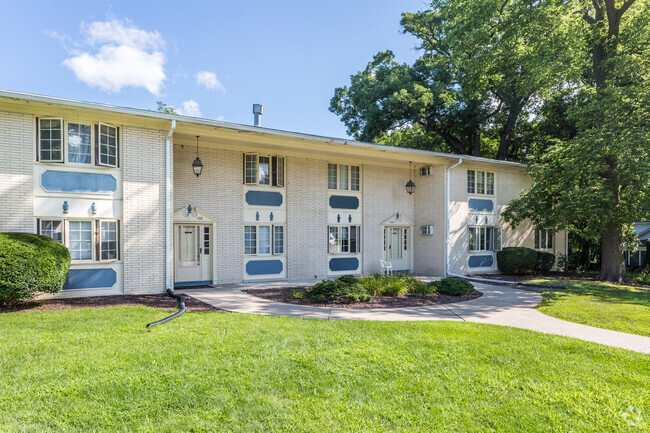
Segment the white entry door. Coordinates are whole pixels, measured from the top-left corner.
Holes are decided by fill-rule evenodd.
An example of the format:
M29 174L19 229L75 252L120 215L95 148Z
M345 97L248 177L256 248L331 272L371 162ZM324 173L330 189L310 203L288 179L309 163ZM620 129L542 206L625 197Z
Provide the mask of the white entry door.
M211 267L211 231L209 225L187 224L177 224L175 232L175 243L176 247L175 262L175 283L186 284L202 284L211 283L212 278Z
M384 254L385 260L391 263L393 271L410 271L410 250L409 246L410 242L410 227L386 227L384 230Z

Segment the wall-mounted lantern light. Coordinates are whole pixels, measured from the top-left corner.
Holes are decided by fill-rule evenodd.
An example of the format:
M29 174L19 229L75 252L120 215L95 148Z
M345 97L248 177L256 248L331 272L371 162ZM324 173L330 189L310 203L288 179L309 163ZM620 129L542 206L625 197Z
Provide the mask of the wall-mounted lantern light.
M199 136L196 136L197 142L197 154L196 158L192 164L192 168L195 175L198 177L200 176L202 171L203 165L199 157L198 148L199 150Z
M69 206L68 201L64 201L63 204L63 213L68 213L69 209Z
M414 191L416 186L412 180L411 175L411 160L409 163L409 175L410 179L409 180L406 184L405 186L406 190L409 195L413 194Z
M97 212L97 206L95 202L94 201L91 205L91 212L94 216Z

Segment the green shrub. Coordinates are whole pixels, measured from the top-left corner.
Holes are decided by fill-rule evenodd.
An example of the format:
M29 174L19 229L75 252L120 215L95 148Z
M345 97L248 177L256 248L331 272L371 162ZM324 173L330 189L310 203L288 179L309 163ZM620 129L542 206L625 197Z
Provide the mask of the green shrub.
M507 274L525 274L533 272L536 268L537 264L537 251L529 248L521 247L507 247L497 252L497 263L500 271Z
M34 298L39 293L58 293L62 288L66 279L70 263L70 255L68 249L62 244L46 236L24 233L0 233L0 304L15 304L23 300Z
M409 287L404 279L395 279L388 282L382 289L381 296L397 296L402 295L408 293Z
M631 282L639 284L650 285L650 272L646 271L641 271L643 272L632 272L628 274Z
M474 287L472 283L467 280L458 278L454 278L448 277L432 283L435 287L437 292L441 294L456 296L459 296L474 292Z
M423 296L430 295L435 292L436 292L437 288L435 282L425 283L418 281L419 285L418 283L413 289L411 293Z
M291 297L294 299L303 299L304 297L304 293L298 290L295 290L291 292Z
M419 281L412 276L403 274L391 275L374 274L360 279L360 284L365 288L366 292L374 296L397 296L409 293L416 293L422 289L425 284Z
M308 299L317 302L324 303L332 301L338 298L352 302L365 302L372 299L372 295L368 293L360 283L358 278L351 275L345 275L334 280L323 280L305 291L303 296Z
M536 265L536 271L540 273L547 273L551 271L555 262L555 254L548 252L537 252Z

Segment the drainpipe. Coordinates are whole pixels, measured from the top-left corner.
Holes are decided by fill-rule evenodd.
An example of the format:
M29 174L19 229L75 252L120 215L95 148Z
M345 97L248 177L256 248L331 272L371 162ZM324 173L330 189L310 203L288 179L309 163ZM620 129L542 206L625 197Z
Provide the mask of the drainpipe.
M172 141L173 133L176 127L176 120L172 118L170 129L167 135L166 141L165 158L165 169L166 183L165 192L166 200L165 227L165 289L170 291L171 257L170 253L171 243L171 165Z

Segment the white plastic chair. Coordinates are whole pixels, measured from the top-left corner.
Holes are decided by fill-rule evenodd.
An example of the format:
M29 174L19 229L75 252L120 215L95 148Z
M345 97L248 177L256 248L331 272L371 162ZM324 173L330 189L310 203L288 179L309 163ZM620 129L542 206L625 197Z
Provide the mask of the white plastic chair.
M384 260L380 259L381 268L382 272L381 271L382 275L393 275L392 265L391 263Z

